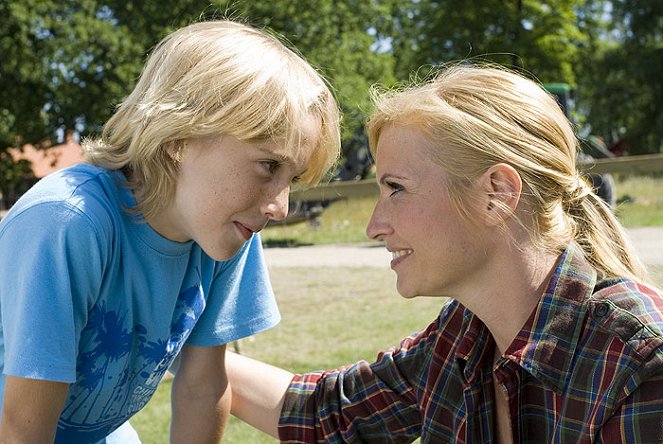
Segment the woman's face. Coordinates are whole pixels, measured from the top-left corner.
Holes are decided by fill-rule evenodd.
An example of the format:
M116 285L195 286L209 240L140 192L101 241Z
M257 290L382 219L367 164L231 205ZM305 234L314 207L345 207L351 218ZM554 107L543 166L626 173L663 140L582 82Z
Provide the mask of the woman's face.
M413 127L401 127L392 125L384 128L379 138L376 158L377 178L380 189L380 196L367 227L367 236L384 241L388 250L392 253L391 267L397 274L397 287L400 294L408 298L420 295L456 297L472 285L484 257L478 228L464 220L454 208L447 192L445 171L432 161L429 154L430 150L441 149L432 145L423 134Z
M284 144L272 140L254 143L244 142L232 136L224 136L187 139L181 157L174 201L166 210L148 222L155 230L168 239L181 242L193 240L211 257L217 260L230 259L252 235L262 229L270 219L279 220L286 217L288 210L288 197L292 182L305 171L312 152L318 141L320 130L319 120L312 118L306 123L303 135L305 146L296 157Z

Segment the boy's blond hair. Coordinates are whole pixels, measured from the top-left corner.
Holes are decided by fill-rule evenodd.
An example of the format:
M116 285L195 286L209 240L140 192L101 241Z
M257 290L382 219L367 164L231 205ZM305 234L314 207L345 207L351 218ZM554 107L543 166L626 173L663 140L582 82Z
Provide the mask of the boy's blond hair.
M87 158L91 163L110 169L123 169L127 174L138 201L137 211L148 217L157 213L169 203L174 194L177 176L177 164L172 157L172 147L180 147L184 139L224 134L233 136L242 141L278 140L294 151L299 150L302 125L312 115L320 118L322 129L320 139L301 181L315 185L338 158L340 150L339 115L337 103L323 78L301 57L274 37L249 26L230 21L211 21L189 25L169 35L155 47L134 90L120 105L104 127L101 139L84 141Z

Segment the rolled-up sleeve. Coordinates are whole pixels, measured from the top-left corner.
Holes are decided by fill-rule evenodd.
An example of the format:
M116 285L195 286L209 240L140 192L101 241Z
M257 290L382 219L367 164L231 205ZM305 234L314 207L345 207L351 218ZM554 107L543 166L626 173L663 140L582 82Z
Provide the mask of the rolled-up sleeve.
M424 390L428 365L437 330L435 322L426 330L415 336L409 337L402 341L400 346L379 354L375 363L361 361L353 365L326 372L315 372L295 376L291 382L286 395L279 425L279 437L283 443L335 443L362 442L381 443L410 442L420 435L422 418L419 399Z

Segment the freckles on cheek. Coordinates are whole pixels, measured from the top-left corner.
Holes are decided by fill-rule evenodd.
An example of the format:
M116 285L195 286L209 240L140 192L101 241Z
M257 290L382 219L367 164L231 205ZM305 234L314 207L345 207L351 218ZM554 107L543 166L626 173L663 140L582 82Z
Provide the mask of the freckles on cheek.
M264 195L267 194L267 190L262 187L253 185L255 186L250 186L244 187L243 192L242 194L246 196L246 198L250 200L254 200L259 198Z

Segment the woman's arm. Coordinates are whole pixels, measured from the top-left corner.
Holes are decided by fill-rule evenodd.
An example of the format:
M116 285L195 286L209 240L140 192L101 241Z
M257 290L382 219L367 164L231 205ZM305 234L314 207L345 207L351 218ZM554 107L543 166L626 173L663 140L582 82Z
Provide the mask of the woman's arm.
M58 420L63 408L68 390L67 383L7 376L2 407L2 416L0 428L0 443L24 443L28 444L53 443L55 436Z
M278 424L286 391L294 375L282 369L233 353L229 352L226 355L226 371L232 390L232 400L231 413L260 430L278 439Z
M207 347L185 345L179 355L171 393L172 412L171 435L171 443L219 443L223 434L230 409L230 392L224 368L225 354L226 345Z

